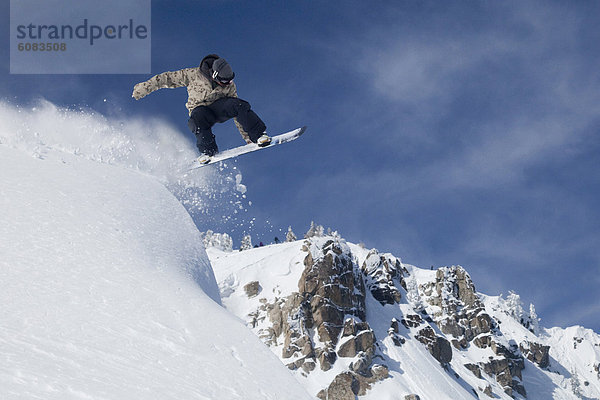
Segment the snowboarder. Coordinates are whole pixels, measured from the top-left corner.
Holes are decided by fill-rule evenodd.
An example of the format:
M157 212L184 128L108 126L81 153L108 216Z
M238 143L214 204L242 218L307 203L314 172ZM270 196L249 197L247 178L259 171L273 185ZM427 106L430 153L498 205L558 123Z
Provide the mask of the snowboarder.
M235 123L243 138L248 143L256 143L262 147L267 146L271 143L271 139L266 133L266 127L264 123L252 109L248 102L238 98L235 84L233 80L235 75L231 67L226 60L215 54L210 54L203 58L198 67L166 72L157 75L144 82L136 84L133 90L132 97L138 100L156 90L163 88L174 88L186 86L188 93L188 100L186 104L189 114L188 127L196 136L198 149L201 155L197 160L201 163L209 163L211 157L218 153L218 148L212 128L215 123L221 123L233 118Z

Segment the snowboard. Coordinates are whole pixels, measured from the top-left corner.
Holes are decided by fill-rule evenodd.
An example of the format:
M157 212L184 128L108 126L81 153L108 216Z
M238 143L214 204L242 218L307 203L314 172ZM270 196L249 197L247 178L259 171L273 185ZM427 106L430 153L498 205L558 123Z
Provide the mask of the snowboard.
M210 165L248 153L273 147L282 144L290 142L301 136L306 131L306 126L275 136L273 136L270 144L266 146L260 147L255 143L251 143L237 147L225 150L214 155L210 159L207 163L200 163L197 159L194 160L190 170L196 169Z

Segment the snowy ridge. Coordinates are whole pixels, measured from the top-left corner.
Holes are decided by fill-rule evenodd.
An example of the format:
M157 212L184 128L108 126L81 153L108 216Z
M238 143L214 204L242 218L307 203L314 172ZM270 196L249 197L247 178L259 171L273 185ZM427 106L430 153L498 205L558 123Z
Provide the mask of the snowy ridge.
M335 235L312 236L307 240L278 244L242 251L224 251L214 248L207 249L221 292L224 306L241 318L294 373L296 377L313 395L323 399L370 399L403 399L411 394L423 399L472 399L476 398L525 399L600 399L600 337L596 332L579 327L545 329L539 326L537 315L524 312L518 296L512 292L507 298L478 294L468 274L462 267L447 267L436 270L423 269L406 264L392 254L382 254L347 242ZM319 319L323 312L314 306L316 297L304 293L309 270L337 253L353 260L352 270L358 271L365 283L364 293L353 296L365 296L365 319L345 312L343 327L333 348L337 356L331 364L321 355L331 343L323 339L325 331L319 328ZM373 355L366 352L349 353L347 344L369 333L374 332ZM310 338L313 351L293 347L293 342L306 343L293 335L298 324L304 324ZM389 376L375 382L363 383L361 376L368 375L381 364L387 368ZM299 296L307 301L299 308L314 316L305 320L294 316L292 304ZM345 333L352 324L363 325L354 336ZM335 290L327 304L343 304ZM334 287L339 278L332 274L328 280ZM280 320L287 315L291 318L287 325ZM371 367L357 367L367 361Z
M45 143L40 153L32 153L23 140L7 143L17 136L5 129L12 126L4 120L0 126L0 206L3 210L0 230L0 399L42 399L248 399L310 398L279 361L239 320L221 306L218 288L198 230L183 206L157 179L114 163L99 162Z

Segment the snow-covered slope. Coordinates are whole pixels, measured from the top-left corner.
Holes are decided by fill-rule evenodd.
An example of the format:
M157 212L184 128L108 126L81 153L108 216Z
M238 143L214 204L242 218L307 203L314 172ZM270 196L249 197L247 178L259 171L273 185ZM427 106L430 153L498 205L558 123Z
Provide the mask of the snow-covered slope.
M157 180L119 166L109 165L47 148L35 158L5 144L0 144L0 323L0 399L260 399L310 398L282 364L239 320L221 306L218 289L198 231L185 209Z
M93 113L61 109L45 102L28 110L0 103L0 399L297 399L318 397L323 400L388 399L600 399L600 335L582 327L543 329L532 306L526 313L517 294L504 297L480 295L466 270L456 266L430 270L410 266L394 256L348 243L336 234L324 235L321 227L313 227L307 240L232 252L230 236L197 232L198 221L210 216L221 201L219 195L202 195L207 182L215 182L211 173L184 174L195 149L173 129L156 121L149 124L134 120L116 123ZM244 192L240 173L220 170L217 179ZM205 250L202 242L219 247Z
M414 399L416 394L422 399L526 398L531 399L600 399L600 335L580 327L543 329L534 313L524 313L517 294L490 297L477 293L466 271L460 267L442 268L438 270L422 269L403 263L396 257L348 243L338 236L315 235L307 240L272 245L238 252L214 248L207 249L220 289L224 306L246 321L248 325L294 373L299 382L306 386L311 394L322 399L354 399L356 393L360 399Z

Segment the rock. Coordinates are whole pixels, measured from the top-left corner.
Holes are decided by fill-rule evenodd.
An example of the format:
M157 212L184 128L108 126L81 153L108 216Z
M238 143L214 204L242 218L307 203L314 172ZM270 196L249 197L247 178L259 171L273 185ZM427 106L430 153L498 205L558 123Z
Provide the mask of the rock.
M463 350L468 348L469 347L469 343L468 342L465 338L461 338L460 340L453 339L451 342L454 347L459 350Z
M350 358L355 357L358 352L357 348L356 339L353 335L347 339L347 340L340 344L337 354L341 357Z
M416 336L417 340L426 345L429 351L435 359L439 361L443 365L448 364L452 359L452 348L448 340L440 336L437 336L431 327L427 326L419 331Z
M509 366L508 361L505 357L500 359L493 359L483 365L485 371L488 375L492 376L496 376L496 379L499 384L504 387L510 387L512 383L512 377Z
M337 375L327 388L319 392L317 398L333 400L354 399L356 395L364 395L373 383L388 377L389 371L385 365L372 365L376 340L375 335L368 323L364 322L366 315L365 299L366 295L365 276L357 265L348 245L339 237L311 237L304 243L303 250L307 252L304 261L304 269L298 283L298 291L285 298L277 298L271 304L265 299L258 308L255 318L255 326L268 317L273 326L261 329L261 338L271 345L282 346L282 358L295 360L287 364L288 368L310 375L319 366L322 371L331 371L338 357L357 357L350 365L350 370ZM389 297L390 301L399 301L400 297L395 286L407 271L402 269L400 261L384 256L375 275L384 278L389 290L381 295ZM248 284L245 288L248 297L256 296L261 291L260 284L256 281ZM415 315L412 320L418 322L420 317ZM395 330L399 328L396 319Z
M366 352L370 354L374 354L374 345L376 340L374 333L371 329L361 331L355 336L351 336L339 346L338 353L339 357L352 357L356 356L360 352Z
M421 317L419 315L415 314L410 314L401 320L402 325L403 325L408 329L412 327L413 328L419 327L422 323L423 321Z
M297 331L288 329L285 333L284 345L282 351L282 358L289 358L293 356L297 352L301 351L305 344L305 339L303 339Z
M388 377L389 375L389 370L387 366L375 364L369 369L355 374L356 379L359 381L359 389L358 396L364 396L371 387L372 384Z
M473 373L476 377L481 379L482 377L481 373L481 369L478 365L474 364L464 364L465 367Z
M392 340L395 346L400 346L405 343L406 340L402 337L398 335L399 331L399 326L397 318L393 318L391 322L390 328L388 330L388 335Z
M394 344L394 345L399 347L406 343L406 341L407 340L395 334L392 334L391 337Z
M448 316L444 319L438 321L438 324L442 332L447 335L451 335L457 338L462 337L465 333L465 328L458 323L460 322L455 319L459 315Z
M406 285L403 279L403 275L406 270L402 267L400 260L390 254L379 254L377 250L371 250L367 256L361 268L366 277L367 287L375 299L379 301L382 305L399 303L402 297L400 292L396 286L395 281L399 282L400 286L406 290Z
M314 360L307 360L302 364L302 368L307 374L311 372L316 368L316 364Z
M491 385L487 385L483 392L485 394L489 397L493 398L495 397L492 391L492 389Z
M380 284L380 286L371 286L370 290L374 298L384 305L387 304L395 304L401 302L401 294L398 290L393 284L393 282L389 282L385 284Z
M313 370L314 370L315 363L314 360L310 360L306 358L302 358L286 365L290 370L296 370L300 368L301 368L307 372L307 373ZM312 370L310 365L310 364L312 364Z
M356 396L359 392L360 388L360 384L358 380L355 375L349 372L345 372L336 376L332 382L329 386L326 391L326 398L332 400L355 400Z
M484 349L490 347L492 342L492 337L489 335L483 335L477 337L473 340L473 344L478 347Z
M376 341L374 332L370 329L366 330L360 331L356 337L357 346L359 349L359 351L364 351L373 354L374 352L374 345Z
M328 349L324 350L319 348L316 353L317 354L317 358L319 362L321 370L326 371L330 370L337 359L337 355L334 350Z
M344 326L344 319L346 315L352 315L362 320L365 318L365 290L362 275L354 275L354 266L350 251L345 243L337 240L328 240L319 250L318 239L314 238L315 242L306 242L309 252L304 261L305 268L298 284L300 295L308 301L309 308L306 312L306 318L310 318L316 328L321 342L328 343L335 345ZM310 323L306 323L306 327L313 327Z
M526 389L525 388L521 383L515 380L513 380L512 383L512 388L518 393L524 397L527 397Z
M469 321L470 328L471 328L475 336L479 335L483 333L489 333L492 328L492 320L490 316L486 313L480 313Z
M520 350L527 359L535 363L541 368L547 368L550 363L549 354L550 346L542 345L538 343L532 342L524 342L519 345Z
M324 322L319 325L317 329L318 334L321 342L326 343L330 345L336 345L342 328L341 326L334 325Z
M433 316L441 331L451 340L452 346L458 350L468 349L472 341L475 346L483 349L493 346L493 335L497 333L497 322L486 312L473 283L468 273L461 266L454 266L437 269L435 281L422 285L423 292L428 295L427 302L436 308ZM433 348L431 342L429 348Z
M415 394L409 394L404 397L404 400L420 400L420 396L419 396Z
M452 349L450 343L445 338L438 336L432 350L431 349L431 354L443 365L450 363L452 359Z
M342 332L342 337L350 336L354 336L355 335L357 331L356 322L353 318L347 318L344 322L344 324Z
M352 294L348 288L338 285L324 285L326 286L321 286L316 290L315 297L319 297L327 299L338 307L345 308L351 308L353 305L353 301Z
M250 298L254 297L258 295L262 289L258 281L252 281L244 286L243 288L248 298Z
M343 323L344 313L341 309L333 305L327 300L322 300L318 302L311 302L311 306L313 306L313 317L315 325L318 326L324 323L337 326L341 328Z
M376 364L371 367L371 371L375 379L379 381L383 380L389 377L389 368L384 365Z
M390 326L394 333L399 333L399 329L398 320L395 318L393 318Z
M357 361L351 363L349 367L351 371L355 372L355 373L363 375L367 375L367 372L370 371L370 366L372 361L371 357L366 355L363 351L362 355L364 356L360 357L359 357Z
M314 357L314 349L312 343L312 341L306 335L305 339L306 338L304 345L301 350L302 355L308 357Z
M525 368L523 355L516 353L519 349L515 347L511 350L500 344L492 340L490 348L491 347L495 354L503 358L507 361L510 371L511 377L516 377L522 380L522 376L521 371Z
M510 358L502 357L498 359L493 359L483 365L484 371L489 375L496 375L496 380L503 388L506 393L512 396L513 390L526 397L526 392L524 387L518 382L522 380L521 372L524 367L522 363L523 359L513 355L515 358ZM519 381L515 380L512 377L518 377Z

